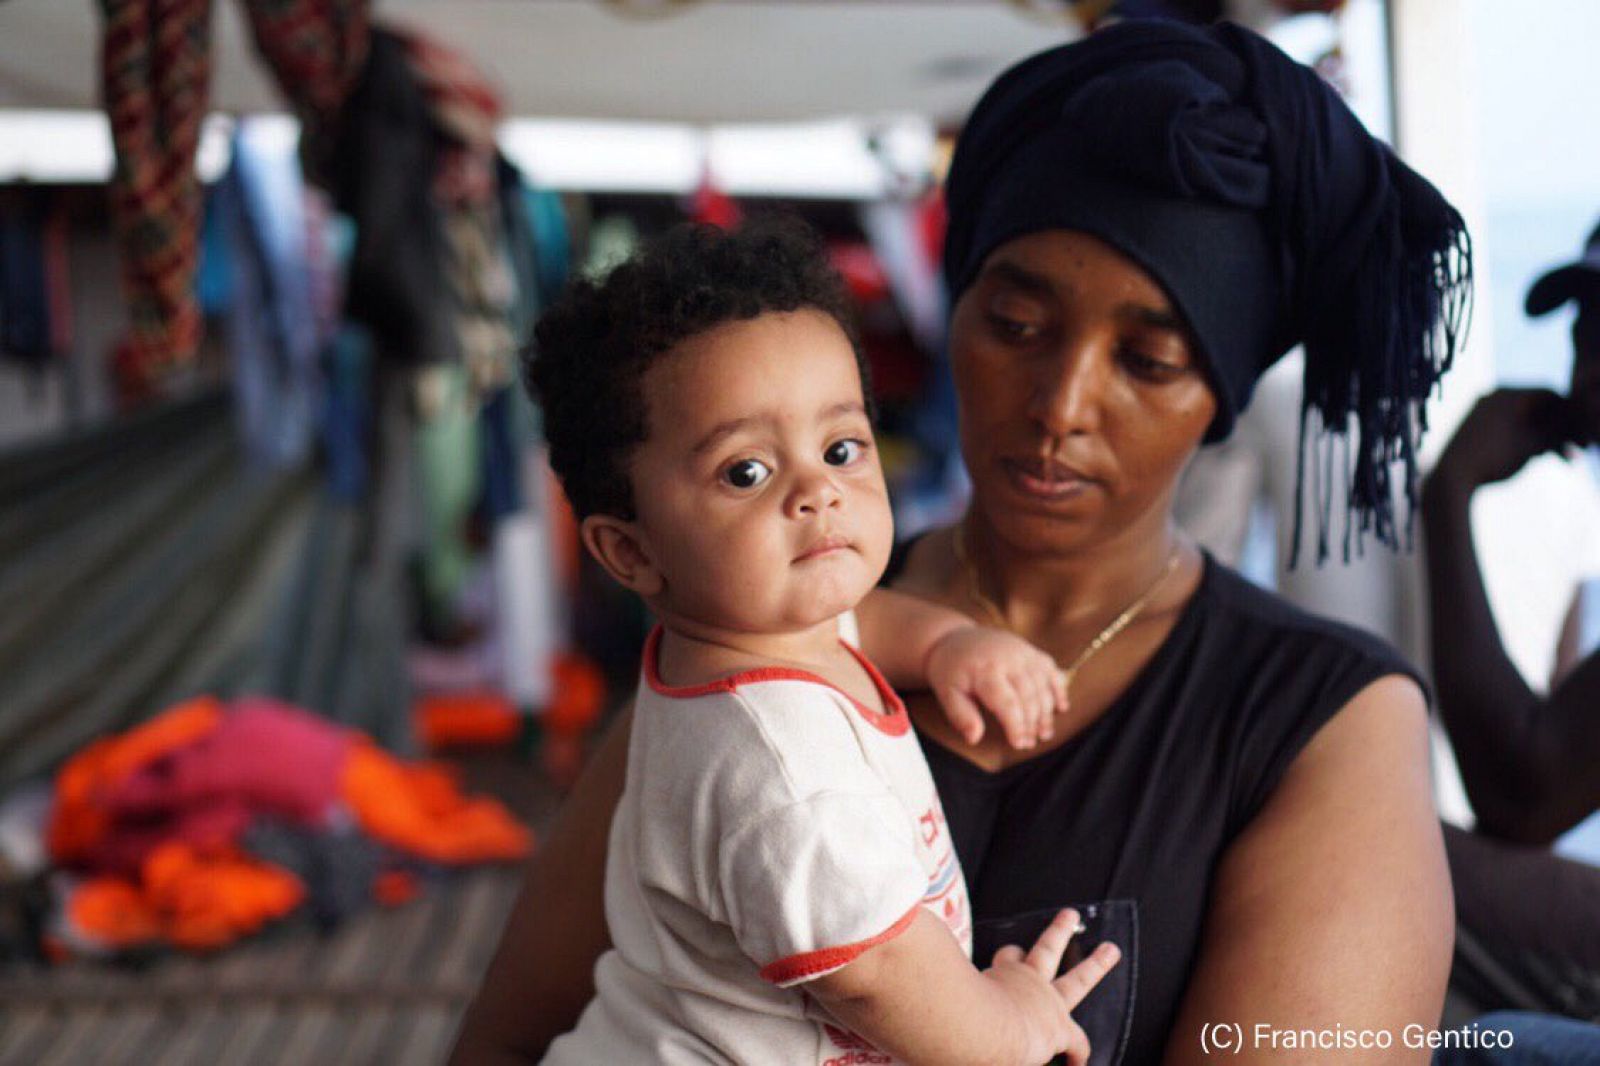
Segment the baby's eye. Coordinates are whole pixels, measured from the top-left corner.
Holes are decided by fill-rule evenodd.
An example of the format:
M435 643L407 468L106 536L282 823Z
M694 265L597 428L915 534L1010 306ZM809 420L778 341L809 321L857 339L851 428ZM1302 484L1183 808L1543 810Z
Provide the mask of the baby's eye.
M748 489L758 486L770 476L773 471L765 464L753 458L735 462L725 469L722 476L725 482L738 489Z
M844 439L836 442L829 446L823 455L826 463L837 466L845 466L857 460L865 452L865 442L854 439Z

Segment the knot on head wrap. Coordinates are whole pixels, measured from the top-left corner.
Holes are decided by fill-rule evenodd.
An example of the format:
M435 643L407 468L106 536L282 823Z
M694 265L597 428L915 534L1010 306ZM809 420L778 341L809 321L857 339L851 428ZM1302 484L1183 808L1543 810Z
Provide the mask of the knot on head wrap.
M1060 125L1081 137L1085 161L1107 174L1157 189L1166 188L1185 198L1204 198L1235 207L1258 209L1266 204L1271 178L1264 155L1267 132L1263 123L1247 109L1233 104L1226 90L1182 62L1159 60L1096 76L1066 100L1061 109Z
M1317 74L1250 31L1228 24L1199 28L1151 19L1112 25L1082 41L1039 53L1005 72L983 96L959 140L946 189L950 221L943 268L952 299L974 280L985 257L1006 240L1044 229L1073 229L1096 235L1145 269L1163 287L1191 330L1215 394L1219 411L1206 439L1219 441L1229 433L1261 374L1297 343L1306 351L1299 471L1303 482L1313 413L1317 414L1318 560L1326 558L1335 483L1344 484L1345 554L1369 530L1383 543L1399 546L1394 510L1396 490L1405 492L1408 542L1419 488L1416 447L1426 424L1424 404L1464 338L1471 288L1470 244L1460 215L1431 185L1367 132L1343 102ZM1334 441L1346 446L1342 478L1334 476ZM1303 513L1297 495L1294 541L1297 553ZM1403 464L1404 485L1393 484L1393 463Z

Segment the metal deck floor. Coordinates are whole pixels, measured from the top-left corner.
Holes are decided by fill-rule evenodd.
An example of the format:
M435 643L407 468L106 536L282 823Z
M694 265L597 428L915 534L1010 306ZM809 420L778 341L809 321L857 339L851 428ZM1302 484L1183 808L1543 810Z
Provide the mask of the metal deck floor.
M489 959L522 878L519 868L469 869L428 887L421 897L396 909L371 908L353 917L330 935L321 936L307 924L290 924L212 956L168 955L139 968L81 960L57 967L0 969L0 1066L103 1063L154 1066L377 1064L440 1064L447 1053L459 1019ZM504 755L474 759L465 766L468 787L498 796L540 831L558 803L555 792L532 767Z

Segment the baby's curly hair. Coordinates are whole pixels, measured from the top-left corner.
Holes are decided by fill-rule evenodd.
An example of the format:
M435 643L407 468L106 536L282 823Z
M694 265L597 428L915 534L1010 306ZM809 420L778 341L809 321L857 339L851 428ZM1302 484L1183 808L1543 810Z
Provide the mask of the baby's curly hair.
M537 322L533 342L523 356L524 379L532 398L541 405L551 461L579 518L601 513L632 521L636 514L627 465L634 449L648 438L648 413L641 383L648 366L685 340L726 323L805 308L821 311L838 323L854 349L869 413L873 410L867 368L854 327L847 293L815 232L796 219L779 217L756 221L732 232L703 224L681 224L647 242L632 257L599 279L580 278L569 285Z

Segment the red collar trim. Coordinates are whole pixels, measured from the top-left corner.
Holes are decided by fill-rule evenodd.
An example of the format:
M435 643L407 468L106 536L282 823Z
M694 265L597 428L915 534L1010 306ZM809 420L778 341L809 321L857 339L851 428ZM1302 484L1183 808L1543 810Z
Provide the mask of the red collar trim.
M806 681L824 686L844 697L870 725L888 736L901 736L910 729L909 717L902 702L875 666L856 648L841 639L840 643L866 671L886 709L883 713L867 706L828 680L810 671L788 667L762 667L740 672L702 684L687 686L669 686L662 681L658 668L659 648L663 630L658 624L650 633L644 649L643 660L645 679L650 688L659 695L677 699L693 698L721 692L732 692L741 686L771 681L791 680Z

